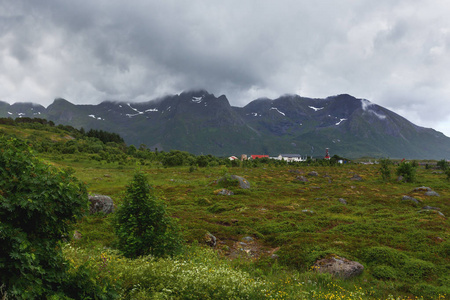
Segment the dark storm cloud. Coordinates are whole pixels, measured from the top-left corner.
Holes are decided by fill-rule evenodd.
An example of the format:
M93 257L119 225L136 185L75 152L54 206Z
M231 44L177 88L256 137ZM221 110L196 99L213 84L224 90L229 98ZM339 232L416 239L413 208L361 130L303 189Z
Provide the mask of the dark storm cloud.
M275 97L289 92L312 97L322 97L342 93L348 93L390 108L422 126L434 127L450 135L450 107L447 103L450 96L449 46L450 38L449 4L442 0L418 1L354 1L350 0L309 2L295 0L273 1L178 1L111 0L89 1L24 0L20 1L3 1L0 6L0 99L8 101L32 101L48 104L56 97L64 97L75 103L97 103L106 99L141 101L191 88L205 88L216 95L226 94L233 105L241 105L258 97Z

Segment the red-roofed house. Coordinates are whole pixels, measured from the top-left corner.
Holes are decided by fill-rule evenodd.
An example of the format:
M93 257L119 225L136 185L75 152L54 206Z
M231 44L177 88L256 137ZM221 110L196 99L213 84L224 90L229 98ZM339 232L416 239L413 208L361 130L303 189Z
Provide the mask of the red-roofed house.
M268 158L269 158L269 155L251 155L251 159Z

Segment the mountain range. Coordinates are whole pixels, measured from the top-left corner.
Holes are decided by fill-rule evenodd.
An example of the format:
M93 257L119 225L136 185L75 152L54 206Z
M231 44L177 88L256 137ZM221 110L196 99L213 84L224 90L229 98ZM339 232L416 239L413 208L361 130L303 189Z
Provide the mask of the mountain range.
M11 105L5 102L0 102L0 117L37 117L51 120L57 124L69 125L87 130L93 128L120 134L128 144L140 145L144 144L153 149L168 151L174 149L186 151L196 154L211 154L219 156L247 154L266 154L273 156L283 153L291 153L319 157L325 155L325 149L329 148L330 154L351 158L364 157L382 157L416 159L437 159L450 158L450 138L435 130L418 126L389 110L364 99L359 99L346 94L319 99L308 98L295 95L285 95L275 99L264 98L255 100L242 107L231 106L225 95L217 97L204 90L195 90L167 96L150 101L138 103L106 101L96 105L75 105L64 99L57 99L47 107L32 103L16 103Z

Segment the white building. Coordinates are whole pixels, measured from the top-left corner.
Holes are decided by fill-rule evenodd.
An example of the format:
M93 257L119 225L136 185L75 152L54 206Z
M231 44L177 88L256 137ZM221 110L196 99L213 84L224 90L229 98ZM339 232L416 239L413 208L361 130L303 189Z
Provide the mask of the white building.
M279 160L284 160L288 162L295 162L306 161L306 158L301 158L303 157L299 154L278 154L280 155L276 158Z

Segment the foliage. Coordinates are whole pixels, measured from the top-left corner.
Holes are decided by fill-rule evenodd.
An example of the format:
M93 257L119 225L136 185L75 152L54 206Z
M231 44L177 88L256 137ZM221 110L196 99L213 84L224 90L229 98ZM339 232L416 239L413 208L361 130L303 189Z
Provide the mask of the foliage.
M120 135L116 133L112 133L101 130L90 129L86 134L87 137L93 137L97 138L103 142L105 145L109 142L120 144L124 143L123 139Z
M119 241L119 249L123 252L125 256L135 258L144 255L151 254L155 256L159 256L174 255L180 251L182 244L181 238L177 227L173 220L167 215L164 204L159 201L153 196L146 178L143 173L138 172L134 176L133 180L127 187L125 199L123 204L116 213L117 220L116 227L116 231Z
M123 258L117 251L100 249L90 250L68 247L64 249L66 256L76 265L87 265L93 270L97 271L97 277L115 283L114 287L123 299L371 299L359 288L332 278L330 274L320 274L313 272L302 274L290 271L275 264L271 268L272 275L264 276L256 276L237 265L222 259L211 249L201 248L195 245L188 248L182 256L175 258L170 257L157 259L151 256L145 256L135 259Z
M389 181L391 178L391 172L390 167L392 164L391 160L387 158L383 158L382 160L381 158L379 162L380 166L379 171L381 174L382 180L385 181Z
M399 176L403 176L406 182L414 182L416 179L416 168L417 168L414 163L413 163L402 161L398 166L396 172L397 175Z
M19 140L0 138L0 282L5 284L9 294L15 297L24 299L38 297L55 293L66 279L66 268L64 259L61 254L60 243L63 238L69 236L71 224L87 210L87 194L85 186L74 177L70 171L58 170L39 161L29 150L27 145Z

